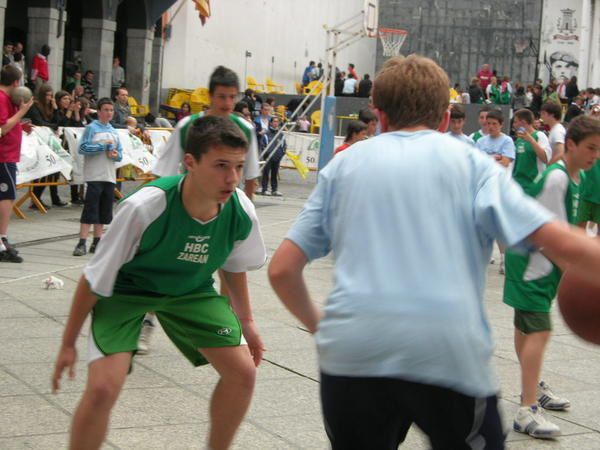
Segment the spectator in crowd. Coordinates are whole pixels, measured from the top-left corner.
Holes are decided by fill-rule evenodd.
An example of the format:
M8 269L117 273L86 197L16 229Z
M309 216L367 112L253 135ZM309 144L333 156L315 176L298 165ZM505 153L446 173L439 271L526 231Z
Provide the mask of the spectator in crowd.
M80 70L75 70L72 75L68 75L65 81L65 90L75 95L75 90L77 86L81 86L82 75ZM79 96L83 95L83 91L81 91Z
M114 114L111 123L112 126L117 129L122 129L127 128L127 120L130 115L131 117L131 109L128 102L128 98L129 98L127 89L120 87L115 89L114 104Z
M473 146L475 143L471 138L464 134L463 129L465 123L466 117L465 108L458 104L453 104L451 107L451 111L449 127L447 134L452 137Z
M311 80L316 81L316 80L320 80L323 74L323 69L322 64L320 61L311 73Z
M245 102L247 105L252 115L255 110L256 96L255 92L251 89L246 89L244 93L244 96L241 101Z
M303 87L308 85L312 79L312 73L315 67L315 63L314 61L310 61L308 66L305 69L303 73L302 79L302 83Z
M250 122L252 122L252 115L248 106L248 104L243 101L237 102L234 108L234 112L238 113L239 115L245 119Z
M578 116L584 114L583 103L583 96L577 96L569 106L565 115L564 120L565 123L569 123L573 119Z
M342 92L343 96L355 96L357 87L357 81L353 74L349 73L347 77L344 81L344 86Z
M543 98L543 103L552 102L556 103L560 105L562 103L561 102L556 91L555 85L551 83L547 86L546 87Z
M123 67L121 67L119 57L114 57L112 66L111 83L111 87L113 97L116 93L116 89L122 87L125 82L125 72Z
M538 117L540 113L543 102L543 89L541 85L538 84L534 85L532 90L531 101L529 107L536 117Z
M86 126L92 122L92 121L97 119L97 111L91 107L90 101L87 97L83 96L77 97L77 99L81 105L80 115L82 126Z
M508 76L504 76L500 85L500 89L499 104L510 105L513 92L512 86L510 82L510 78Z
M593 106L590 112L590 117L600 120L600 105L597 105Z
M337 96L342 96L343 94L344 82L344 76L342 72L337 72L336 75L334 86L334 94L337 98Z
M488 105L483 105L480 109L478 115L478 122L480 126L480 129L472 133L469 137L471 139L476 143L481 138L488 135L487 115L492 109L492 107Z
M540 116L543 121L549 128L549 143L552 150L552 156L547 166L549 166L562 159L565 151L565 146L566 128L561 124L562 112L562 107L556 103L550 102L545 104L541 107Z
M84 206L81 217L79 241L74 250L73 256L84 256L87 252L86 243L89 232L93 226L93 241L88 252L94 253L102 235L104 225L111 224L113 212L113 206L116 178L115 162L122 161L122 148L117 131L110 125L114 112L114 104L109 98L103 98L98 101L98 119L87 126L81 139L79 149L79 153L84 155L84 180L87 185L87 189Z
M357 142L367 139L368 135L368 126L363 122L359 120L350 120L348 124L346 131L346 136L343 144L339 146L335 149L334 154L335 155L344 151L352 145Z
M310 126L310 122L305 114L304 114L299 117L299 118L296 123L296 131L304 133L308 133L309 131Z
M13 52L14 50L14 44L10 41L5 41L3 46L3 50L2 65L4 66L9 64L13 62L14 60Z
M526 107L529 108L530 108L533 99L533 95L534 85L529 85L528 84L525 90L526 102Z
M15 107L11 99L12 90L19 86L20 71L12 65L5 65L0 72L0 185L7 187L0 190L0 262L22 263L23 259L8 241L8 230L9 222L12 212L13 203L16 198L16 184L17 164L20 160L22 135L22 128L20 122L34 102L32 99Z
M371 93L372 86L372 82L370 79L370 75L368 74L364 74L363 79L359 82L358 87L358 97L365 98L366 98L370 97Z
M378 121L378 117L372 109L368 108L360 109L358 116L358 120L366 124L367 126L367 137L371 137L375 135L377 131Z
M70 94L66 91L58 91L55 96L55 103L57 107L56 114L56 120L59 127L77 127L81 126L81 119L80 115L81 105L79 102L73 100Z
M151 113L148 113L144 118L144 122L147 127L154 128L172 128L173 126L169 120L165 118L161 117L157 117Z
M491 103L498 104L500 103L500 88L498 85L497 78L494 76L492 76L489 83L486 88L486 97Z
M95 91L93 85L95 74L92 70L87 70L84 75L81 81L81 85L84 90L84 96L89 99L91 106L95 106L97 99Z
M53 130L57 130L58 124L57 106L52 87L46 84L39 86L34 104L29 110L26 118L30 119L33 125L51 128ZM58 207L63 207L69 204L61 200L59 196L57 186L50 186L50 193L52 205ZM50 208L42 200L42 195L46 186L36 186L33 190L34 195L38 198L44 208ZM59 178L60 174L56 173L35 181L42 182L57 182ZM32 202L29 209L37 209L37 205Z
M561 81L557 87L556 90L557 95L560 102L564 105L568 105L569 103L567 96L567 85L570 79L562 78Z
M481 89L485 92L487 92L487 88L488 86L491 82L491 80L494 75L490 68L489 64L483 64L483 65L480 71L478 72L477 77L480 81L480 85Z
M42 85L48 83L49 79L49 72L48 61L47 59L51 50L47 44L43 44L41 48L40 52L33 57L32 64L30 80L34 85L34 93L36 93Z
M266 162L263 168L261 182L262 188L259 195L269 195L279 197L283 195L278 189L278 175L281 161L287 149L287 144L283 132L277 136L279 129L279 118L275 116L270 119L268 135L269 148L269 152L262 156ZM271 189L270 193L267 191L270 180Z
M574 101L575 97L579 96L580 92L577 83L577 78L576 76L572 76L570 80L567 83L565 89L565 95L567 99L567 102L570 104Z
M513 111L519 110L528 106L527 101L527 97L525 92L525 88L521 85L517 84L516 90L514 95L512 98L511 104Z
M494 158L500 165L507 167L515 158L515 147L512 139L501 131L504 120L502 112L496 108L487 113L486 119L488 128L488 135L484 136L476 142L477 148Z
M173 107L165 104L161 104L160 109L164 110L175 114L175 119L176 123L183 119L191 114L191 107L189 102L183 102L179 108Z
M355 65L349 62L347 70L349 75L351 74L355 80L358 80L358 75L355 68Z
M483 88L482 90L480 79L477 77L472 77L468 92L470 97L470 102L473 103L482 104L485 99L485 94Z
M255 119L254 124L260 153L261 157L264 150L268 144L270 118L272 110L272 108L269 104L265 103L261 106L260 115Z
M23 51L23 44L20 42L16 42L13 49L13 57L14 59L13 64L21 70L22 74L20 86L25 85L26 65L25 58Z
M274 97L267 97L265 101L266 104L270 105L273 110L275 107L276 101Z

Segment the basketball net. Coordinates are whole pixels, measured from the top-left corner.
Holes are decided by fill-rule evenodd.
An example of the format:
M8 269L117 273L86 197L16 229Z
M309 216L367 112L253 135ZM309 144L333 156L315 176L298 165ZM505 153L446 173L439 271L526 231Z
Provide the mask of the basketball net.
M408 34L408 32L404 30L398 29L380 28L378 34L383 47L383 56L391 57L392 56L396 56L400 54L400 50Z

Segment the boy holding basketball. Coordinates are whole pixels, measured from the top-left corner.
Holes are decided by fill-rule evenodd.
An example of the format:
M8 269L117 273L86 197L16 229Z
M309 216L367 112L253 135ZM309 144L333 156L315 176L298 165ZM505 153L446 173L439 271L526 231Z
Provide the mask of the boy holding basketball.
M560 435L560 428L540 414L539 407L552 410L564 410L570 407L570 402L555 395L546 383L540 380L544 351L551 334L550 308L560 282L561 272L541 251L525 255L508 251L506 257L506 276L504 288L504 302L514 308L515 347L521 367L521 379L522 387L521 406L516 415L513 425L514 430L539 438L552 438ZM566 151L562 160L548 167L529 188L529 193L554 214L561 221L576 225L580 201L580 187L584 176L583 171L591 168L600 154L600 122L583 116L572 121L566 136Z

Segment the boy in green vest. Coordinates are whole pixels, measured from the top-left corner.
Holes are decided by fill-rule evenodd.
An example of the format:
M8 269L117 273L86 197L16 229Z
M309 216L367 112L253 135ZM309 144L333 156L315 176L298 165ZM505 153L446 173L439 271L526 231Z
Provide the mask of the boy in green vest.
M507 252L506 261L506 276L504 288L504 303L514 308L515 347L520 364L522 389L521 404L513 423L514 430L539 438L552 438L560 435L560 428L542 415L539 407L554 410L564 410L570 407L570 402L555 395L546 383L540 379L544 351L550 337L551 329L550 310L561 276L559 269L540 252L524 255ZM567 133L564 159L548 167L531 186L529 193L564 222L576 225L580 198L580 187L585 170L590 169L600 154L600 121L581 116L572 121Z
M87 386L73 419L70 448L99 449L107 432L109 416L124 383L135 353L144 315L153 310L168 337L194 366L211 364L221 377L211 399L211 424L207 448L218 450L228 448L249 406L253 390L256 369L262 358L263 344L254 323L247 290L246 271L262 267L267 257L253 205L241 190L236 189L243 169L248 143L240 129L228 119L211 116L194 120L188 130L183 161L187 174L161 178L144 186L121 203L113 223L94 256L85 268L76 291L53 376L53 390L58 391L63 370L68 369L72 379L77 358L75 341L88 314L93 311L89 339L89 361ZM229 288L229 298L218 295L213 286L213 273L221 267Z
M481 128L470 135L469 138L473 140L475 143L480 139L488 134L487 115L492 109L489 105L485 105L480 108L478 118L478 122Z
M552 157L552 151L548 139L544 133L536 131L533 126L535 118L532 112L527 109L519 109L514 114L513 128L515 129L517 137L515 144L516 152L516 156L513 168L513 178L523 189L527 193L537 178L545 169L548 162Z
M592 168L586 174L585 181L582 186L581 191L581 201L579 211L578 222L582 228L586 228L589 222L595 223L598 226L600 226L600 163L596 162ZM597 235L600 236L600 231Z

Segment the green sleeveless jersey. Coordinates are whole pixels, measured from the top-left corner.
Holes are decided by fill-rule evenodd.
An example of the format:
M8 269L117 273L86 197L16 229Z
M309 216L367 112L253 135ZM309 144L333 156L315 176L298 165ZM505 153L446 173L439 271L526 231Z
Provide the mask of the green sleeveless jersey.
M518 254L507 250L505 260L506 267L503 302L522 311L549 312L552 301L556 294L561 275L560 270L540 252L536 252L526 255ZM577 184L571 179L563 162L561 161L547 168L532 184L529 193L540 200L542 204L563 219L572 224L577 223L581 183ZM554 192L544 190L549 177L555 171L562 171L566 176L568 181L564 185L559 198L547 198L548 192ZM560 207L555 211L562 201L564 205L564 213L567 217L561 217L563 212ZM580 176L582 182L584 176L583 171Z
M223 265L234 248L236 242L245 240L249 235L253 226L252 221L240 203L237 192L233 193L229 200L224 204L216 217L209 222L203 223L189 216L182 203L180 186L184 179L183 174L159 179L145 185L141 190L151 187L161 188L166 196L166 208L156 219L145 228L134 257L119 268L113 291L118 294L135 294L155 296L177 296L195 292L214 291L212 274Z
M537 155L531 144L522 138L518 138L515 143L516 151L516 156L512 174L513 178L523 189L528 194L529 190L539 174L538 159ZM532 133L532 137L538 142L538 132L536 131Z
M586 172L586 176L584 181L582 184L582 189L581 196L582 200L596 204L600 204L600 161L596 161L594 165L590 170Z

